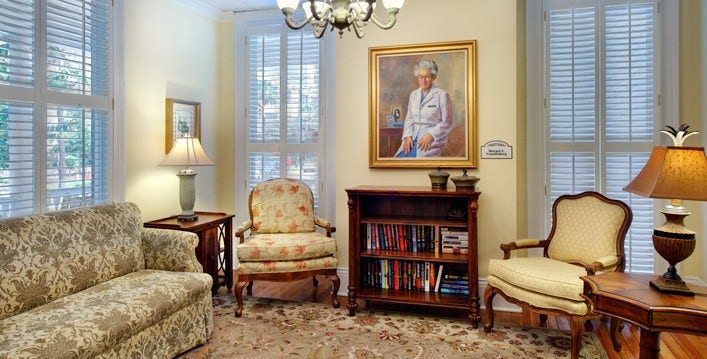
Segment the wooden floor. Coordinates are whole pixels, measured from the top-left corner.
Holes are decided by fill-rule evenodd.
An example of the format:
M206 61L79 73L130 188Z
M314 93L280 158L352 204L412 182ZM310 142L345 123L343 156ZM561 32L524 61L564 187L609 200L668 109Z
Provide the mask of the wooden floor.
M318 288L314 288L311 280L306 280L288 283L266 282L254 282L253 296L268 298L301 301L312 300L323 303L331 303L331 282L321 277ZM660 358L707 358L707 336L702 336L668 333L661 333ZM597 334L610 358L638 358L640 329L633 325L625 325L622 332L622 348L620 352L614 352L609 335L609 321L596 320L591 322L593 326L593 331ZM497 312L495 322L527 326L537 326L539 322L538 316L527 313ZM549 328L564 330L569 332L569 323L566 319L550 317L547 322ZM338 299L342 307L345 307L348 299L344 296L339 296ZM361 300L359 307L364 307L365 303Z

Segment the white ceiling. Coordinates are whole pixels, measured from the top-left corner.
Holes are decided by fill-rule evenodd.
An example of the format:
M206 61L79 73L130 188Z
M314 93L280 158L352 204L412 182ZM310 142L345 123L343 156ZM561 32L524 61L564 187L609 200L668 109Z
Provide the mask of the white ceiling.
M222 11L243 11L263 9L272 8L277 8L276 4L276 0L195 0L196 2L200 2Z

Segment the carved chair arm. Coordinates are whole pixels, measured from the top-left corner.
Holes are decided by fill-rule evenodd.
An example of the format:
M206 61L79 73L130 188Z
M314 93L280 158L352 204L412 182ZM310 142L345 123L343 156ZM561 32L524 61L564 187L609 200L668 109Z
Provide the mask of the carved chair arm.
M601 258L590 264L585 266L588 275L593 275L598 272L602 272L613 269L618 265L619 259L616 255L610 255L605 257Z
M533 248L544 248L547 242L546 240L530 239L523 239L499 245L501 249L504 253L504 259L509 259L511 254L512 250L524 249Z
M323 218L317 217L314 218L316 225L325 229L327 237L331 237L331 234L335 232L336 228L332 226L331 225L330 221L327 220Z
M240 224L236 230L235 236L239 238L241 244L242 243L243 243L245 238L244 234L247 230L251 229L253 224L251 220L247 220Z

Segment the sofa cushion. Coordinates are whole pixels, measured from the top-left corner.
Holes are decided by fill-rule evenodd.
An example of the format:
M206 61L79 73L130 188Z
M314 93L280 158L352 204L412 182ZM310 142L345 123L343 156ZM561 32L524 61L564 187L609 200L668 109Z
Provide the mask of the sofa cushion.
M138 207L131 203L120 203L10 219L0 220L0 297L0 319L12 316L106 281L144 268L144 260L141 242L142 221Z
M239 261L282 261L303 260L313 258L332 256L336 254L336 240L318 232L309 232L307 233L267 234L255 234L246 238L245 241L237 246L237 256Z
M59 358L94 357L114 347L150 327L158 324L166 318L195 302L202 301L205 296L210 297L212 280L208 274L143 270L110 280L85 290L0 321L0 358L46 357ZM210 305L207 312L203 314L203 321L210 323L212 314Z

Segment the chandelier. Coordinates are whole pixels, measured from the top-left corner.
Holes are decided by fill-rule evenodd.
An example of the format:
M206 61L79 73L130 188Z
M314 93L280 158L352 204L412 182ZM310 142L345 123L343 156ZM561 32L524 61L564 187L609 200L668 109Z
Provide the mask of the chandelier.
M376 0L305 0L302 6L306 17L299 22L295 20L293 15L299 6L300 0L277 0L277 4L285 16L285 22L291 28L297 30L308 24L312 24L314 36L321 39L326 29L331 25L330 30L337 29L342 37L344 29L353 29L359 39L363 37L366 24L369 20L382 29L389 29L393 27L396 21L396 16L405 0L382 0L388 15L384 22L372 14L376 6Z

